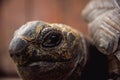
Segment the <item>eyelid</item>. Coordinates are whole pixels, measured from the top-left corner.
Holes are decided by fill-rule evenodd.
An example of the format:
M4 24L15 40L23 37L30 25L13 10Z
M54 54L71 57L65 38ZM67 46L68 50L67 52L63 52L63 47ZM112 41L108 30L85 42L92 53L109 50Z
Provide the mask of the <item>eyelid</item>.
M62 37L61 33L55 32L49 32L49 33L45 35L42 42L42 46L47 48L48 47L52 47L50 48L58 46L61 42L62 41ZM49 38L53 35L55 36L59 38L57 39L59 40L55 41L54 45L53 43L50 44L49 42L47 46L46 40L47 41L48 41L47 38Z

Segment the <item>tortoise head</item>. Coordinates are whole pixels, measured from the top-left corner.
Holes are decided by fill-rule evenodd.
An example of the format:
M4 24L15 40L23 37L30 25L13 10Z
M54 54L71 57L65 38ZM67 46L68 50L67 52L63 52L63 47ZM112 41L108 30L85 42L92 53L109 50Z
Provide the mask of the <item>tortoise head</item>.
M82 45L85 45L83 41L83 37L75 30L66 25L60 24L50 24L45 22L39 21L32 21L34 22L30 22L24 25L19 29L15 32L13 39L11 41L9 48L10 55L13 60L16 64L21 77L24 79L22 80L48 80L49 77L49 80L64 80L68 79L71 75L76 74L73 77L80 75L82 68L83 67L86 60L85 59L85 47ZM76 69L79 67L81 69ZM77 73L76 70L79 70Z

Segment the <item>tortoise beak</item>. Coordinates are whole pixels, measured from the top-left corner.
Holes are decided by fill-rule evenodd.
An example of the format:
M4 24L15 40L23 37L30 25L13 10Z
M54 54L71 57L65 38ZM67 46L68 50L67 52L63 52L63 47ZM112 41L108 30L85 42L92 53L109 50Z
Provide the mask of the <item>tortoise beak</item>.
M27 46L27 42L24 40L20 38L13 38L11 42L10 41L9 52L11 56L16 54L20 52Z

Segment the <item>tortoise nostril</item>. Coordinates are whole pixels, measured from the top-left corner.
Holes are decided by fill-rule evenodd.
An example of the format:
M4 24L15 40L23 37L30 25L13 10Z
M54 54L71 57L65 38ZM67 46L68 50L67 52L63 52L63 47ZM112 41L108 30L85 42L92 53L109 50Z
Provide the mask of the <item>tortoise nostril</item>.
M20 54L17 54L14 56L19 57L20 57Z
M11 55L13 54L21 51L26 47L27 43L26 41L21 39L22 38L14 38L11 42L9 47L9 51Z
M10 54L11 57L14 57L19 58L20 56L21 55L16 53L14 54Z

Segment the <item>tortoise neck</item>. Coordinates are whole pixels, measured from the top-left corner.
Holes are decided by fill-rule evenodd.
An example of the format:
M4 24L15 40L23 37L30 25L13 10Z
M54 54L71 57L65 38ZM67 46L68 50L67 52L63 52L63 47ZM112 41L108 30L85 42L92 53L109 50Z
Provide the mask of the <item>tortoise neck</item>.
M89 43L87 39L84 38L82 34L80 34L80 38L78 50L77 53L78 51L77 59L76 57L75 63L73 68L69 73L64 80L78 80L80 78L86 64L88 59L88 47Z

